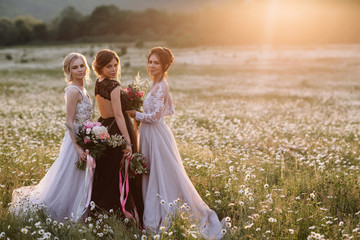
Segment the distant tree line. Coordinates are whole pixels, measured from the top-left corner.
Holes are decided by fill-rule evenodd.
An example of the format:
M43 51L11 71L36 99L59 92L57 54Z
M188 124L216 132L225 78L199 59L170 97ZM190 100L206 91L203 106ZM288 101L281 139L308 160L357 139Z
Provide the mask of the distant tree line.
M22 44L27 43L35 39L43 41L48 39L48 29L47 25L40 20L34 18L30 16L25 17L21 16L16 18L12 21L7 18L0 18L0 45L11 45Z
M73 7L67 7L54 19L49 24L30 16L20 16L12 20L5 18L0 18L0 45L5 46L31 43L58 42L131 41L141 40L146 41L167 41L169 45L184 46L190 46L216 44L285 44L320 43L360 43L360 37L360 1L348 1L340 7L331 3L326 5L313 3L309 0L311 7L307 8L299 4L283 5L275 12L268 12L275 7L269 5L272 1L242 1L235 4L218 7L209 7L191 13L177 12L170 13L163 10L148 9L143 11L120 10L117 6L105 5L96 7L90 15L83 15ZM303 1L289 1L288 2L298 3Z
M19 16L12 21L7 18L0 18L0 45L11 45L24 44L32 42L47 42L62 41L66 42L73 41L112 41L121 40L125 41L144 40L161 40L168 39L182 31L194 31L191 22L196 21L195 14L178 13L170 14L165 11L150 9L143 11L120 10L118 7L111 5L97 7L90 15L85 16L72 7L66 7L60 14L60 15L47 24L40 20L30 16Z

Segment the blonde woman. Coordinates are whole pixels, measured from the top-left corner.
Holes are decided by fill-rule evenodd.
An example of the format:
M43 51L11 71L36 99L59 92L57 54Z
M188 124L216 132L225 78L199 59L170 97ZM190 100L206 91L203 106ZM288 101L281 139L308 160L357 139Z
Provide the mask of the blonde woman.
M84 202L89 192L83 191L85 186L85 171L79 170L75 165L78 160L85 160L86 156L85 152L76 143L74 136L68 131L66 131L60 150L59 155L57 159L46 174L41 180L38 185L22 187L14 190L10 211L16 214L21 214L41 208L51 217L59 221L70 219L75 221L86 214L86 208ZM79 126L83 123L91 120L91 102L84 86L84 81L89 82L89 68L87 64L86 59L82 54L76 53L70 53L63 59L63 68L65 79L69 84L65 89L66 115L66 124L76 132Z

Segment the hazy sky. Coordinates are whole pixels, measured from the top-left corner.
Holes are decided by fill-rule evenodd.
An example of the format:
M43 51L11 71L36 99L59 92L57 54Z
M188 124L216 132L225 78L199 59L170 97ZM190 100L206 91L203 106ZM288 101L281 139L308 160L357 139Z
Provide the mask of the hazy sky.
M0 0L0 17L6 17L13 18L20 15L30 15L48 21L56 17L66 6L74 6L79 11L85 14L91 13L96 6L113 4L124 10L143 10L148 8L163 9L170 11L177 10L175 11L181 10L190 11L211 5L221 4L225 2L235 1L238 2L244 0L169 0L13 0L9 1L5 0Z

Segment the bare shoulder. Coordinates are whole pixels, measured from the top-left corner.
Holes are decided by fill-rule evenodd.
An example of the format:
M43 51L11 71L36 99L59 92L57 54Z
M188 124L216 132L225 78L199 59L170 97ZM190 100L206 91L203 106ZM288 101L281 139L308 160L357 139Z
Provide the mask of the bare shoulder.
M81 93L78 91L80 90L75 87L68 87L64 90L66 91L66 95L68 99L73 99L77 100L81 98Z
M75 95L80 94L79 90L75 87L68 86L65 90L67 94Z

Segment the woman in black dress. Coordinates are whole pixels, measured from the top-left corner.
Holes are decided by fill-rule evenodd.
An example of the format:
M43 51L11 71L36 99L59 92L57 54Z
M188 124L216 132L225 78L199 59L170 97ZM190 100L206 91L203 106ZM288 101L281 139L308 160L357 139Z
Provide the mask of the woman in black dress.
M117 134L121 134L126 141L126 148L118 147L114 148L108 147L101 158L96 159L96 166L93 185L92 198L98 209L108 211L112 209L116 212L121 211L119 184L119 177L120 163L123 157L130 157L132 153L137 152L137 145L131 120L125 111L125 103L121 101L121 91L120 84L118 80L120 73L120 59L114 51L105 49L98 52L93 63L93 69L98 77L95 87L95 94L101 117L97 120L107 127L110 135ZM126 211L131 212L133 216L138 216L137 223L142 224L143 205L141 181L141 176L134 179L130 179L130 189L127 201L125 207Z

